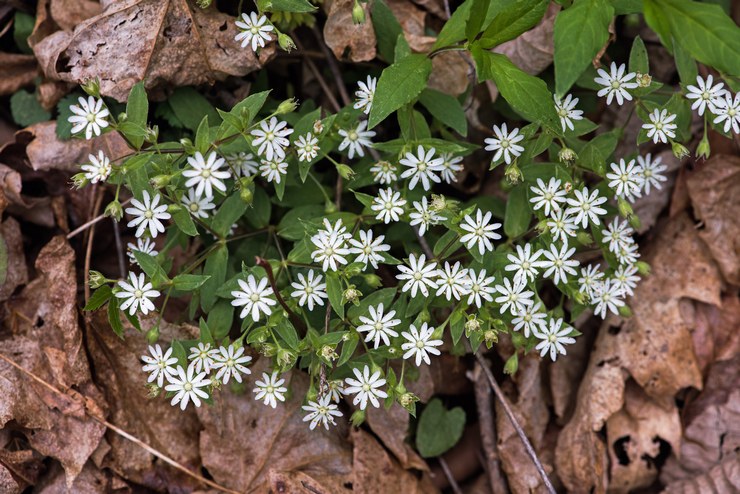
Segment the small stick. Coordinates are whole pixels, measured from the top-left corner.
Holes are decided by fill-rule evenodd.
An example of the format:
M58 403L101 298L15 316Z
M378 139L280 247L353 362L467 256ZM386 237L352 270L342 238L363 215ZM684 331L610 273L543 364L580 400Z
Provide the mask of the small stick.
M312 29L320 47L324 54L329 65L329 67L335 79L338 91L345 106L351 105L351 100L342 79L340 70L336 60L326 44L325 43L321 34L315 25Z
M90 295L89 274L91 262L92 246L93 246L95 231L95 224L92 223L88 237L84 262L84 271L83 275L84 279L84 287L85 303L89 302ZM94 203L93 212L94 216L98 212L101 205L104 193L104 190L100 189L99 190L96 185L95 193L94 191L96 197Z
M322 88L335 112L339 112L341 110L341 106L334 96L333 93L314 62L309 58L304 56L304 60L309 69L314 75ZM305 51L302 44L298 39L294 39L296 45L301 52Z
M210 487L229 494L243 494L236 491L225 487L198 474L193 472L183 465L122 429L109 422L90 410L91 406L87 402L90 398L77 393L86 403L81 403L77 396L71 396L33 373L27 370L0 352L0 358L21 372L51 391L75 402L79 405L84 408L86 414L91 418L102 425L134 443L153 455L180 471Z
M79 234L83 232L106 217L105 213L104 213L97 216L91 220L85 223L71 232L65 237L69 240ZM128 199L121 204L122 207L127 205L131 199Z
M120 276L124 279L126 276L125 263L123 253L123 248L118 223L115 219L111 218L113 226L115 240L117 253Z
M462 491L454 478L450 469L443 457L440 456L438 459L441 466L450 485L450 486L455 494L462 494Z
M478 410L479 424L485 460L481 463L485 464L490 487L493 494L504 494L507 492L505 479L501 471L496 444L497 442L491 398L491 389L488 383L483 377L483 372L482 367L477 361L473 372L467 375L473 381L475 394L476 405Z

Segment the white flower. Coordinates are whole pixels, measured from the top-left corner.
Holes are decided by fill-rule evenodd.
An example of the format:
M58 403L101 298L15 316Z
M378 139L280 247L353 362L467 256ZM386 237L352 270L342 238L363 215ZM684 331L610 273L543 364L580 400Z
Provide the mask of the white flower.
M424 322L421 326L419 330L412 324L410 326L410 332L403 332L402 336L408 341L401 344L401 348L405 352L402 358L407 359L414 356L416 366L420 366L422 361L428 365L431 363L429 354L440 355L440 351L436 347L443 344L443 340L433 340L431 337L435 329Z
M377 79L368 75L366 83L362 81L358 81L358 85L359 89L355 92L355 96L359 99L353 105L354 109L362 109L365 114L369 114L371 109L372 104L376 88Z
M437 269L437 276L440 278L437 280L438 286L436 295L440 295L444 294L446 299L450 301L453 297L457 300L470 293L470 282L467 269L463 269L459 261L452 265L446 261L443 269Z
M435 279L437 275L437 265L434 261L426 264L426 256L423 254L417 257L413 253L409 255L409 267L399 265L398 268L401 273L395 276L400 281L406 281L402 288L403 293L410 290L412 298L416 296L418 290L426 297L429 293L428 288L437 289L438 285Z
M145 275L141 272L138 276L131 271L128 282L122 280L117 282L118 287L120 287L121 291L116 292L115 297L125 299L119 308L124 311L129 309L129 314L133 316L139 309L144 316L155 309L155 305L148 299L160 297L160 292L154 289L151 283L146 281Z
M621 265L615 272L613 276L612 281L618 289L622 291L626 295L634 295L633 289L637 286L637 282L640 280L640 276L637 276L638 270L636 266L630 265Z
M579 288L579 292L585 294L589 299L592 297L594 289L601 281L604 277L604 273L599 270L600 265L590 265L581 269L581 276L578 280Z
M285 379L278 379L278 373L274 372L270 375L263 372L262 377L262 381L258 380L254 382L256 386L253 390L255 394L255 400L263 400L264 404L275 409L278 401L284 402L287 388L282 386L285 382Z
M287 175L288 163L281 160L262 160L259 169L261 176L269 182L281 183L282 176Z
M213 369L218 369L215 379L220 380L226 385L232 375L237 382L242 383L241 374L249 375L252 372L244 365L251 361L253 357L244 355L245 348L241 346L235 350L232 344L227 347L221 346L214 358Z
M237 176L249 177L258 174L258 163L254 159L254 155L250 153L239 152L226 155L225 159L228 164L233 167Z
M334 417L341 417L343 413L337 410L337 405L330 402L331 395L328 394L317 399L319 401L309 401L307 405L302 406L302 410L309 412L303 419L304 422L310 421L310 429L313 430L320 422L328 431L329 424L336 425Z
M409 189L413 190L420 180L425 191L431 189L431 182L440 183L440 178L434 173L442 170L443 158L434 158L435 152L435 148L431 148L427 151L424 150L423 146L419 145L417 149L417 153L415 156L412 152L407 152L404 158L398 162L402 165L408 167L400 176L402 179L411 177L409 183Z
M409 216L411 220L410 223L411 226L419 225L419 235L423 236L426 232L429 226L438 224L440 221L444 221L446 218L441 216L435 211L429 209L427 197L422 197L421 202L413 202L412 204L415 211L411 212Z
M637 155L638 166L636 171L640 179L640 185L648 195L652 186L659 190L662 188L661 182L664 182L668 179L662 174L667 168L667 166L662 164L661 156L656 156L654 160L652 158L649 152L645 157Z
M142 371L150 373L147 382L151 383L156 380L159 387L162 387L166 376L174 375L176 371L173 366L179 361L176 357L171 357L173 351L171 347L163 354L160 345L156 344L155 346L149 346L148 349L151 356L145 355L140 358L147 364L142 367Z
M554 211L551 217L546 224L554 240L560 239L566 245L568 241L568 237L572 237L576 236L576 231L577 227L575 221L575 217L568 214L562 209Z
M631 160L626 164L624 159L620 159L618 164L613 162L610 166L612 172L605 175L609 181L608 186L615 190L616 197L622 197L632 202L641 195L641 182L639 172L639 167L635 167L635 160Z
M381 184L389 184L395 182L397 178L396 172L398 168L387 161L379 161L374 165L370 168L370 172L374 174L374 180Z
M478 308L482 307L482 299L492 303L493 299L492 295L496 289L490 286L495 280L494 276L486 277L487 271L483 269L476 274L472 269L468 269L469 281L469 294L467 304L470 305L474 303Z
M324 230L319 230L315 236L331 236L339 238L343 240L347 240L351 238L351 234L347 232L347 228L343 224L342 219L337 219L336 223L332 225L332 223L326 218L324 218L323 221Z
M378 263L384 260L383 256L379 253L390 251L390 245L383 243L385 238L384 234L374 238L372 230L363 231L359 230L359 240L353 239L348 240L350 245L349 253L358 255L353 262L363 263L366 269L368 262L376 269L378 268Z
M580 223L583 228L586 228L590 221L596 225L600 224L599 216L606 214L606 210L598 206L608 201L605 197L600 197L597 190L593 190L590 195L587 186L580 190L574 190L575 199L570 198L566 201L571 206L566 210L566 214L575 214L574 222L576 225Z
M495 290L499 292L502 296L496 298L495 302L502 305L499 312L503 314L509 311L513 315L523 311L525 307L533 304L532 296L535 294L531 291L523 291L526 287L526 282L522 279L514 281L513 286L508 278L504 278L504 285L496 285Z
M214 357L218 351L210 347L210 343L205 343L199 342L198 345L190 348L190 352L189 359L196 373L203 371L209 373L214 367Z
M98 152L98 157L92 154L88 156L90 163L82 165L81 168L85 173L84 174L85 178L89 180L93 184L106 181L112 170L109 158L105 156L102 150Z
M357 327L357 331L362 332L368 332L365 341L368 342L374 339L374 348L378 349L381 339L385 345L390 345L390 341L389 337L395 337L399 334L392 329L401 323L401 319L393 319L397 312L393 310L384 315L384 306L381 302L377 307L369 306L370 317L359 316L359 320L363 323Z
M208 393L200 388L210 385L211 381L207 379L205 372L195 373L194 366L189 365L186 372L181 366L177 366L176 373L167 377L169 384L165 386L165 390L169 392L175 392L171 402L172 407L180 402L180 409L184 411L191 400L196 407L201 406L201 399L208 399Z
M734 99L729 91L726 91L723 98L717 100L716 105L716 117L713 122L716 124L720 123L724 121L724 132L729 132L731 127L735 134L740 133L740 92L736 93Z
M567 274L576 275L577 273L575 269L579 264L579 261L570 259L575 252L575 248L568 249L567 244L564 244L559 251L555 245L551 243L550 250L544 250L543 253L547 260L540 261L539 265L547 269L542 276L546 277L553 276L554 283L557 284L561 281L567 284Z
M190 188L188 192L187 196L183 196L181 200L182 203L189 212L194 216L200 218L208 218L208 211L216 208L212 201L212 197L207 196L203 197L195 192L197 190Z
M492 161L498 161L503 154L505 163L510 164L512 160L512 157L517 158L524 150L523 146L516 144L524 139L524 135L519 134L519 128L514 128L509 134L507 131L507 126L505 122L500 128L494 124L493 129L496 138L487 138L483 141L488 145L485 148L486 151L496 151Z
M373 145L370 139L376 135L376 131L366 131L367 125L367 120L360 122L357 128L348 130L340 129L337 133L344 138L338 149L340 151L349 148L348 153L349 159L353 159L356 153L359 157L364 157L364 147Z
M246 281L239 279L237 281L242 290L232 291L231 295L236 298L230 303L233 307L244 306L239 317L243 319L250 313L254 322L258 322L261 312L268 316L272 314L271 306L275 306L277 302L271 298L274 294L272 289L268 284L267 278L261 278L258 284L253 274L249 274Z
M371 377L369 366L365 365L362 373L356 368L352 369L357 379L346 378L345 381L348 386L344 389L344 394L356 394L352 402L355 405L360 404L360 410L366 410L368 399L376 409L380 406L378 398L387 398L388 394L379 388L386 384L386 380L380 377L380 370L375 371Z
M336 271L339 265L346 265L348 262L345 256L349 255L350 251L346 246L346 237L343 235L331 234L321 231L311 238L311 241L317 249L311 253L312 260L316 262L321 262L323 271Z
M561 180L551 177L547 185L539 177L537 180L537 187L530 187L530 190L536 195L529 200L534 204L533 210L538 210L544 207L544 212L546 216L550 216L551 210L556 211L560 209L560 203L566 203L566 190L560 189Z
M521 245L516 245L516 254L508 254L507 258L511 264L507 265L505 268L506 271L515 271L514 276L514 280L523 279L525 282L534 280L538 273L537 267L545 264L541 261L537 261L542 254L542 250L538 250L532 253L531 244L527 243L523 249Z
M265 48L265 41L270 41L271 38L269 33L274 30L273 26L267 23L267 17L264 15L258 16L256 12L252 12L248 16L245 12L241 14L241 20L237 20L235 24L242 31L235 36L235 41L241 41L241 47L244 48L251 44L251 49L256 52L258 47Z
M555 361L558 353L566 356L565 344L571 344L575 343L575 339L567 335L573 333L573 328L567 325L563 325L563 318L549 320L549 325L543 325L540 331L534 331L535 336L542 341L534 348L540 351L540 356L543 357L549 353L552 361Z
M283 121L278 122L277 117L272 116L269 121L264 120L260 122L260 129L255 129L250 132L253 137L252 146L258 146L257 154L268 161L275 159L281 162L285 157L285 148L289 146L289 141L286 137L293 133L293 129L287 128L287 123Z
M486 212L484 216L481 210L477 208L475 220L469 215L465 215L459 227L468 233L462 236L460 240L470 251L477 243L479 252L482 256L487 251L491 251L494 249L491 240L496 240L501 239L501 235L494 231L502 226L500 223L490 223L492 216L492 212Z
M534 334L537 330L546 325L545 321L547 316L542 310L542 304L538 302L536 305L527 306L518 312L516 317L512 319L513 328L514 332L523 329L524 336L527 338L530 336L530 332Z
M615 217L605 230L602 230L603 242L608 244L609 251L616 253L624 247L635 243L631 236L635 231L629 226L627 221L620 222L619 218Z
M577 98L572 98L572 95L568 94L563 101L557 95L553 95L556 111L559 117L563 131L565 132L566 128L574 130L573 120L582 120L583 111L575 109L575 107L580 100Z
M598 69L598 73L600 77L594 79L596 83L605 87L596 94L600 97L607 96L607 105L611 104L614 97L616 97L617 103L621 106L625 100L632 100L632 95L626 90L638 88L637 82L628 82L636 78L636 74L632 72L625 74L626 68L626 64L622 64L617 68L616 62L612 62L609 73L602 69Z
M594 313L604 319L608 310L615 314L619 314L619 308L625 305L625 302L622 300L623 294L622 290L610 279L606 279L603 283L599 282L595 283L594 285L591 303L596 305Z
M651 113L649 115L650 123L644 123L641 127L647 130L647 137L652 138L654 143L662 142L667 144L668 138L672 139L676 137L675 130L678 126L672 122L677 118L677 114L668 114L666 109L660 110L656 109Z
M161 221L171 218L170 213L167 213L167 204L158 205L161 198L157 192L151 200L148 191L143 190L143 203L132 197L131 203L133 207L126 208L124 212L136 217L127 224L128 227L138 226L135 233L136 237L141 237L148 226L150 234L153 238L157 237L158 233L164 233L165 229Z
M392 221L396 222L400 220L400 216L404 211L404 207L406 200L401 198L400 192L394 191L390 188L379 190L379 196L373 199L370 209L377 213L376 219L381 220L387 224Z
M220 168L226 164L224 158L219 158L216 152L210 152L206 160L199 151L193 156L186 159L191 168L183 171L182 175L188 179L185 183L186 188L196 186L196 194L199 196L205 194L206 197L213 197L213 187L224 193L226 192L226 185L221 181L230 178L231 174L228 170L220 170Z
M640 256L637 244L634 243L626 245L622 245L615 254L620 263L630 265L635 264Z
M156 246L154 242L147 237L143 239L138 237L136 245L130 242L127 244L128 250L128 256L132 264L138 265L134 252L137 251L142 252L149 255L153 257L158 255L158 251L154 249Z
M320 148L318 145L318 138L314 137L310 132L303 136L299 136L294 143L298 156L300 162L306 161L309 162L317 157Z
M295 290L291 294L292 298L297 298L299 306L307 305L309 312L313 310L315 304L321 306L325 305L322 299L327 299L326 284L322 283L323 275L315 275L315 271L309 270L307 277L300 273L297 276L299 281L290 283Z
M70 110L74 115L69 116L67 121L74 125L71 130L72 134L76 134L85 129L85 139L91 139L93 133L97 136L101 136L101 129L108 127L109 124L106 119L110 114L109 110L103 107L103 102L102 98L96 100L92 95L87 98L79 97L78 99L79 105L71 105Z
M327 392L333 402L340 403L341 398L344 394L343 381L341 380L332 380L327 383L328 387Z
M456 174L464 169L461 163L464 157L457 157L450 153L443 153L441 156L442 161L440 173L442 179L447 183L457 182Z
M713 86L713 77L710 73L705 81L701 76L697 76L697 86L687 85L688 94L685 97L694 101L691 107L692 110L698 110L698 115L702 116L707 106L710 112L717 114L717 102L723 97L726 92L724 88L724 84L720 82Z

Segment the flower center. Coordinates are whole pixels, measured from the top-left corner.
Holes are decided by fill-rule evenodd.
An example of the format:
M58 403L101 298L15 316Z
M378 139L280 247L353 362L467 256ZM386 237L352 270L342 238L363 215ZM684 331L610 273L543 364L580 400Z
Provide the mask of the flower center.
M259 27L252 25L249 30L252 35L254 35L258 34L259 30Z
M192 383L188 382L184 384L183 389L188 392L192 391L193 387Z
M199 210L199 206L198 203L191 203L189 208L192 212L196 212Z
M418 165L418 169L420 172L424 172L427 168L428 166L426 162L420 162Z
M734 117L736 114L736 110L734 108L730 108L728 111L728 115L731 117Z
M269 131L265 133L265 139L268 141L273 141L275 138L275 136L273 132L271 131Z
M144 217L147 219L152 219L154 215L152 211L150 210L146 210L144 214Z
M523 261L521 265L522 269L526 271L527 270L530 268L530 263L527 261Z
M204 178L209 178L211 174L211 171L208 169L202 169L200 175Z
M560 108L558 111L558 115L562 118L566 117L568 113L564 108Z
M620 88L621 83L617 80L613 80L611 83L611 87L612 89L616 89Z
M312 294L313 292L314 291L312 287L308 286L304 290L306 294Z
M510 146L510 141L507 139L502 139L500 144L502 148L506 149L507 148Z
M347 137L350 141L354 141L358 140L359 136L357 132L355 130L351 130L350 132L349 130Z
M417 348L420 349L424 348L425 345L423 341L419 340L417 340L416 345Z
M96 115L93 113L88 113L86 116L87 121L90 123L94 122L96 119Z
M371 389L370 385L366 383L362 385L362 390L366 392L370 391Z
M709 92L705 91L701 93L701 98L708 101L710 99L710 95Z
M381 331L379 330L383 329L383 325L380 322L376 322L374 326L374 327L376 331Z
M423 276L422 275L420 272L415 272L413 276L414 279L418 281L422 279Z
M661 122L657 122L655 125L656 129L658 130L662 130L663 126L663 123Z
M143 291L138 289L134 291L134 297L138 299L142 298L143 294Z
M252 302L256 302L259 301L260 297L257 293L254 293L250 295L250 299Z
M274 390L274 387L272 386L267 386L266 388L266 392L269 394L273 394Z
M554 343L557 339L556 335L552 334L548 336L548 341L552 343Z
M327 247L324 251L324 253L326 256L330 256L334 255L334 251L331 247Z

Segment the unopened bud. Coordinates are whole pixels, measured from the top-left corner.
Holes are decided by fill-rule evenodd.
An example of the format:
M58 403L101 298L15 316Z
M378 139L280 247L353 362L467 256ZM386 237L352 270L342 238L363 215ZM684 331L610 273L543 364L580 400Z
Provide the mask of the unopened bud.
M650 86L652 82L652 77L648 74L637 73L636 77L636 81L638 85L638 87L645 88Z
M363 8L359 1L355 0L355 2L352 11L352 19L354 24L361 24L365 22L365 13Z
M629 306L625 304L618 309L619 313L622 317L628 318L632 316L632 312Z
M149 344L151 345L155 344L158 340L160 335L160 330L158 325L154 326L146 332L146 338Z
M125 112L121 112L118 116L118 121L119 123L127 121L127 115Z
M363 277L366 283L372 288L378 288L382 286L382 281L380 277L378 275L374 274L367 274L363 276Z
M479 331L481 327L480 321L477 318L475 314L467 315L467 320L465 323L464 327L467 335L469 336L471 333Z
M337 164L336 167L338 173L346 180L350 180L354 177L355 173L352 169L352 168L347 165L343 164Z
M351 424L355 427L359 427L360 426L365 422L366 416L366 412L363 410L357 410L351 415L350 420Z
M291 37L281 32L278 36L278 43L281 49L287 52L289 52L296 48L295 44Z
M574 150L569 148L565 147L559 151L558 156L560 162L564 163L571 164L576 161L578 157Z
M123 215L123 209L120 202L118 200L114 200L106 206L104 211L104 215L113 218L116 222L120 221Z
M85 82L81 87L87 94L96 98L100 98L100 80L96 77Z
M699 144L697 148L696 153L697 158L701 158L708 159L711 153L711 148L706 134L705 134Z
M651 266L646 262L642 261L638 261L635 265L636 266L638 271L641 275L646 276L650 274L651 272Z
M81 172L72 176L71 180L73 188L79 189L83 188L85 186L89 183L88 179L85 177L85 173Z
M183 138L179 141L182 146L183 146L183 150L184 150L186 154L190 155L194 154L196 150L192 142L189 138Z
M297 102L293 97L288 99L281 102L276 111L276 115L281 115L289 113L295 111L298 106Z
M324 126L321 120L316 120L313 124L313 133L317 135L323 133L324 129Z
M677 159L682 159L690 154L688 149L680 143L675 141L671 141L672 151L674 155Z
M589 245L593 243L593 239L592 237L588 232L584 231L579 231L576 236L576 240L582 245Z
M337 211L337 208L335 203L327 200L325 203L325 208L324 210L325 214L331 214Z
M342 301L346 303L350 303L357 304L362 294L359 290L356 289L355 285L350 285L343 293L342 297Z
M252 191L250 187L242 187L240 190L240 198L246 205L252 204L254 197L253 191Z
M146 129L146 132L144 137L145 141L152 144L156 144L158 140L159 133L159 129L157 125L155 125L151 127Z
M176 204L172 203L174 204L169 204L167 210L170 213L175 213L181 210L182 208L182 206L178 204Z
M628 218L635 213L634 212L632 207L627 200L622 197L619 197L617 203L618 201L618 210L621 216L625 218Z
M421 322L424 323L424 322L429 323L431 320L431 316L429 310L425 308L426 309L422 310L419 317Z
M641 221L638 215L632 214L628 219L630 225L633 229L638 230L641 228Z
M523 178L521 171L517 165L515 160L505 168L505 177L511 184L515 184L520 182Z
M170 182L173 176L170 175L158 175L150 178L150 184L155 188L160 189L167 186Z
M518 369L518 356L515 352L506 362L504 368L504 373L510 375L515 374Z
M104 285L107 281L106 277L101 273L97 271L91 270L89 272L89 285L92 289L96 289Z

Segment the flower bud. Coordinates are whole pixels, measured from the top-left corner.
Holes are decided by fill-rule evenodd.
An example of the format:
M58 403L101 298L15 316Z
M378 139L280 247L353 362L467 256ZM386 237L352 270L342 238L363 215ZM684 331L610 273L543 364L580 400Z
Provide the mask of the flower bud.
M429 323L431 320L431 316L429 310L425 308L425 309L421 311L419 316L422 323L427 322L425 323Z
M508 181L512 184L516 184L522 180L523 176L520 170L515 161L506 167L505 172L505 176Z
M352 11L352 17L353 23L357 25L365 22L365 13L363 8L359 1L355 0L355 2Z
M289 52L296 48L295 44L291 37L283 33L278 33L278 43L281 49L287 52Z
M646 276L650 275L651 271L651 265L646 262L643 261L639 261L635 263L635 267L637 268L639 274Z
M118 116L118 123L124 122L127 121L127 113L123 112L121 112Z
M190 155L194 154L196 150L192 142L189 138L183 138L179 141L182 146L183 146L183 150L184 150L186 154Z
M705 133L697 148L696 153L697 158L701 158L708 159L711 153L711 149L706 133Z
M504 368L504 374L514 375L518 369L518 356L515 352L506 362Z
M172 203L174 204L169 204L168 207L167 211L170 213L175 213L181 210L182 208L182 206L178 204Z
M286 349L280 348L277 352L277 359L278 365L285 369L293 367L297 359L295 353Z
M589 245L593 243L593 239L592 237L588 232L584 231L579 231L576 236L576 241L582 245Z
M481 326L480 322L475 314L471 314L467 316L467 320L464 326L467 336L474 332L480 331Z
M77 189L80 189L86 186L89 182L87 178L85 177L85 173L81 172L72 176L72 186Z
M628 218L635 213L634 212L633 209L627 200L619 196L618 201L618 210L621 216L625 218Z
M549 228L547 224L547 219L539 221L535 226L535 229L541 234L545 233L549 231Z
M628 318L632 316L632 312L629 306L625 304L618 309L619 313L622 317Z
M352 168L347 165L343 164L337 164L336 167L337 171L342 178L346 180L350 180L354 177L355 173L352 169Z
M147 128L144 138L146 142L153 144L157 143L159 134L159 130L158 125L154 125L154 126Z
M289 113L295 111L298 106L298 104L295 98L290 98L280 103L275 113L277 115L281 115Z
M160 189L168 185L172 179L172 175L158 175L150 178L150 183L155 189Z
M321 120L316 120L313 124L313 133L317 135L323 133L324 129L324 126Z
M652 77L648 74L637 73L636 77L636 81L638 85L638 87L645 88L650 86L652 82Z
M155 344L158 340L160 335L160 330L158 325L154 326L146 332L146 338L149 344L151 345Z
M325 208L324 210L325 214L331 214L337 211L337 208L334 202L330 201L326 201L325 204Z
M565 147L559 151L558 156L560 162L564 163L571 164L576 161L578 157L574 150L569 148Z
M589 302L588 301L585 294L584 293L579 291L574 293L573 298L577 304L581 305L585 305Z
M105 207L104 214L106 216L112 217L116 222L120 221L123 215L123 209L120 202L118 200L114 200Z
M254 197L253 191L252 191L250 187L242 187L240 190L240 198L244 203L248 205L252 204Z
M106 278L103 274L99 272L94 270L89 270L89 285L92 289L96 289L107 283L108 280Z
M81 86L84 92L93 97L98 98L100 97L100 82L98 78L88 80Z
M628 219L630 225L633 229L638 230L641 228L641 221L637 215L633 214Z
M677 159L682 159L690 154L688 149L680 143L675 141L671 141L672 151L674 155Z
M343 303L351 303L355 304L359 303L359 300L362 295L360 291L356 289L355 285L351 285L343 292L342 299Z
M491 348L493 344L498 342L498 338L497 333L496 331L491 329L484 332L484 341L486 345L486 346L489 350Z
M380 277L378 275L374 274L366 274L362 276L364 280L371 288L378 288L382 286L382 281Z
M410 392L406 392L401 395L398 399L399 404L405 409L413 416L415 416L416 407L415 403L419 401L419 397Z
M364 422L366 418L366 413L364 410L360 410L358 409L351 415L350 420L351 424L355 427L357 427L361 426Z

